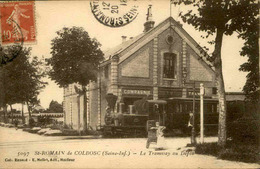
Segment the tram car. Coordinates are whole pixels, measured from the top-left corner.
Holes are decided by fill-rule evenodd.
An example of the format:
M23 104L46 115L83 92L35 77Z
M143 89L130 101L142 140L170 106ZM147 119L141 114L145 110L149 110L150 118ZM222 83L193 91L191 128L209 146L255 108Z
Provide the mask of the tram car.
M172 99L168 99L166 108L167 116L165 123L166 129L166 135L185 135L187 136L191 134L191 129L189 128L189 124L191 124L190 120L190 116L193 112L193 99L191 98L174 98ZM216 135L218 131L218 100L216 99L209 99L205 98L204 101L204 134L209 135ZM199 134L200 128L200 102L199 98L195 98L195 123L194 125L196 133Z
M165 132L165 136L171 136L182 135L190 136L190 130L189 125L190 115L193 111L193 102L192 98L177 98L161 100L149 100L147 97L140 100L135 101L131 106L130 104L128 111L121 111L122 113L116 113L114 114L112 110L107 110L107 114L105 116L105 124L103 127L103 133L105 136L120 137L132 137L147 136L147 121L159 122L161 125L166 127ZM218 99L210 99L204 98L204 134L209 135L217 135L218 129ZM200 102L199 98L195 98L195 122L194 126L197 134L199 134L200 129ZM241 113L235 113L238 117L234 118L234 112L228 109L227 114L229 123L241 116Z

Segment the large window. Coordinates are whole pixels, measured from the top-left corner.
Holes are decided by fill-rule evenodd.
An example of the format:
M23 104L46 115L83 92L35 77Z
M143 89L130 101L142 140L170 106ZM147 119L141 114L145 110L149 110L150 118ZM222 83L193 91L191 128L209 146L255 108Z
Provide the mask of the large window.
M163 73L163 77L166 78L175 79L176 77L176 54L172 53L164 53L164 64L163 69L164 67Z

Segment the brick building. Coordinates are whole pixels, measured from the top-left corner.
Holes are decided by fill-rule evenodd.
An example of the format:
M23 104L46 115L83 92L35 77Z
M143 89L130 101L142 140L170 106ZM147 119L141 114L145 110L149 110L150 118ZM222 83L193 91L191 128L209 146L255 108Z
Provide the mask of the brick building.
M175 100L173 108L167 111L184 112L191 110L192 106L193 85L195 82L196 90L195 95L199 90L199 84L203 82L205 89L205 97L210 104L211 100L214 104L206 105L206 111L212 112L217 112L216 95L216 83L214 69L212 66L201 53L201 48L195 40L183 29L181 24L177 22L171 17L168 18L154 27L155 22L152 19L152 15L148 9L147 21L144 24L144 31L139 35L127 40L125 36L122 36L123 43L104 53L106 60L100 64L100 70L97 83L92 82L88 87L89 91L87 94L89 99L87 113L88 125L94 128L104 125L104 117L106 112L107 102L105 98L107 93L111 93L117 96L115 113L133 113L131 106L135 100L141 99L145 96L150 95L154 100L161 99L171 101ZM73 126L73 128L77 128L78 120L80 116L80 124L82 124L83 111L81 106L78 110L77 96L72 84L68 88L64 89L64 95L65 123ZM80 105L83 105L82 98L80 98Z

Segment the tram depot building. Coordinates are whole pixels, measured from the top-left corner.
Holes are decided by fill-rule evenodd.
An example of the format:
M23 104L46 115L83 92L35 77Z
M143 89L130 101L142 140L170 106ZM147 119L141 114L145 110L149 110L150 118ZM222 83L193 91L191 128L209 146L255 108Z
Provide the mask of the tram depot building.
M215 72L212 66L201 53L199 44L183 29L181 24L177 22L171 17L168 18L155 27L151 15L148 14L147 20L144 24L144 32L137 36L127 40L126 37L122 37L123 41L120 45L104 53L106 60L101 63L97 82L91 82L88 86L87 99L87 125L95 130L105 124L105 115L108 104L105 96L109 93L117 96L116 106L114 112L117 113L125 113L132 114L136 113L133 107L133 102L141 99L148 95L150 99L158 100L158 99L167 101L168 105L166 111L171 114L187 114L192 111L193 86L195 82L195 91L196 103L195 112L199 114L199 92L200 82L205 86L204 105L204 110L205 114L217 114L217 96ZM80 102L77 101L77 94L74 85L81 87L76 84L72 84L64 89L64 108L65 112L64 119L65 124L76 130L83 129L83 96L80 97ZM179 120L171 116L168 120L173 124ZM188 124L186 118L182 123Z

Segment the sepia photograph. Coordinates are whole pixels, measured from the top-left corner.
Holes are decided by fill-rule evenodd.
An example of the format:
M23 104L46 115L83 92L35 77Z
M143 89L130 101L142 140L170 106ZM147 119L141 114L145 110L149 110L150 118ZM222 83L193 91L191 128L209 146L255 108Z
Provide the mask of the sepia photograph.
M260 114L259 25L259 1L255 0L45 0L0 1L0 169L11 169L92 168L113 169L140 168L145 169L198 168L260 168L260 128L259 118Z

